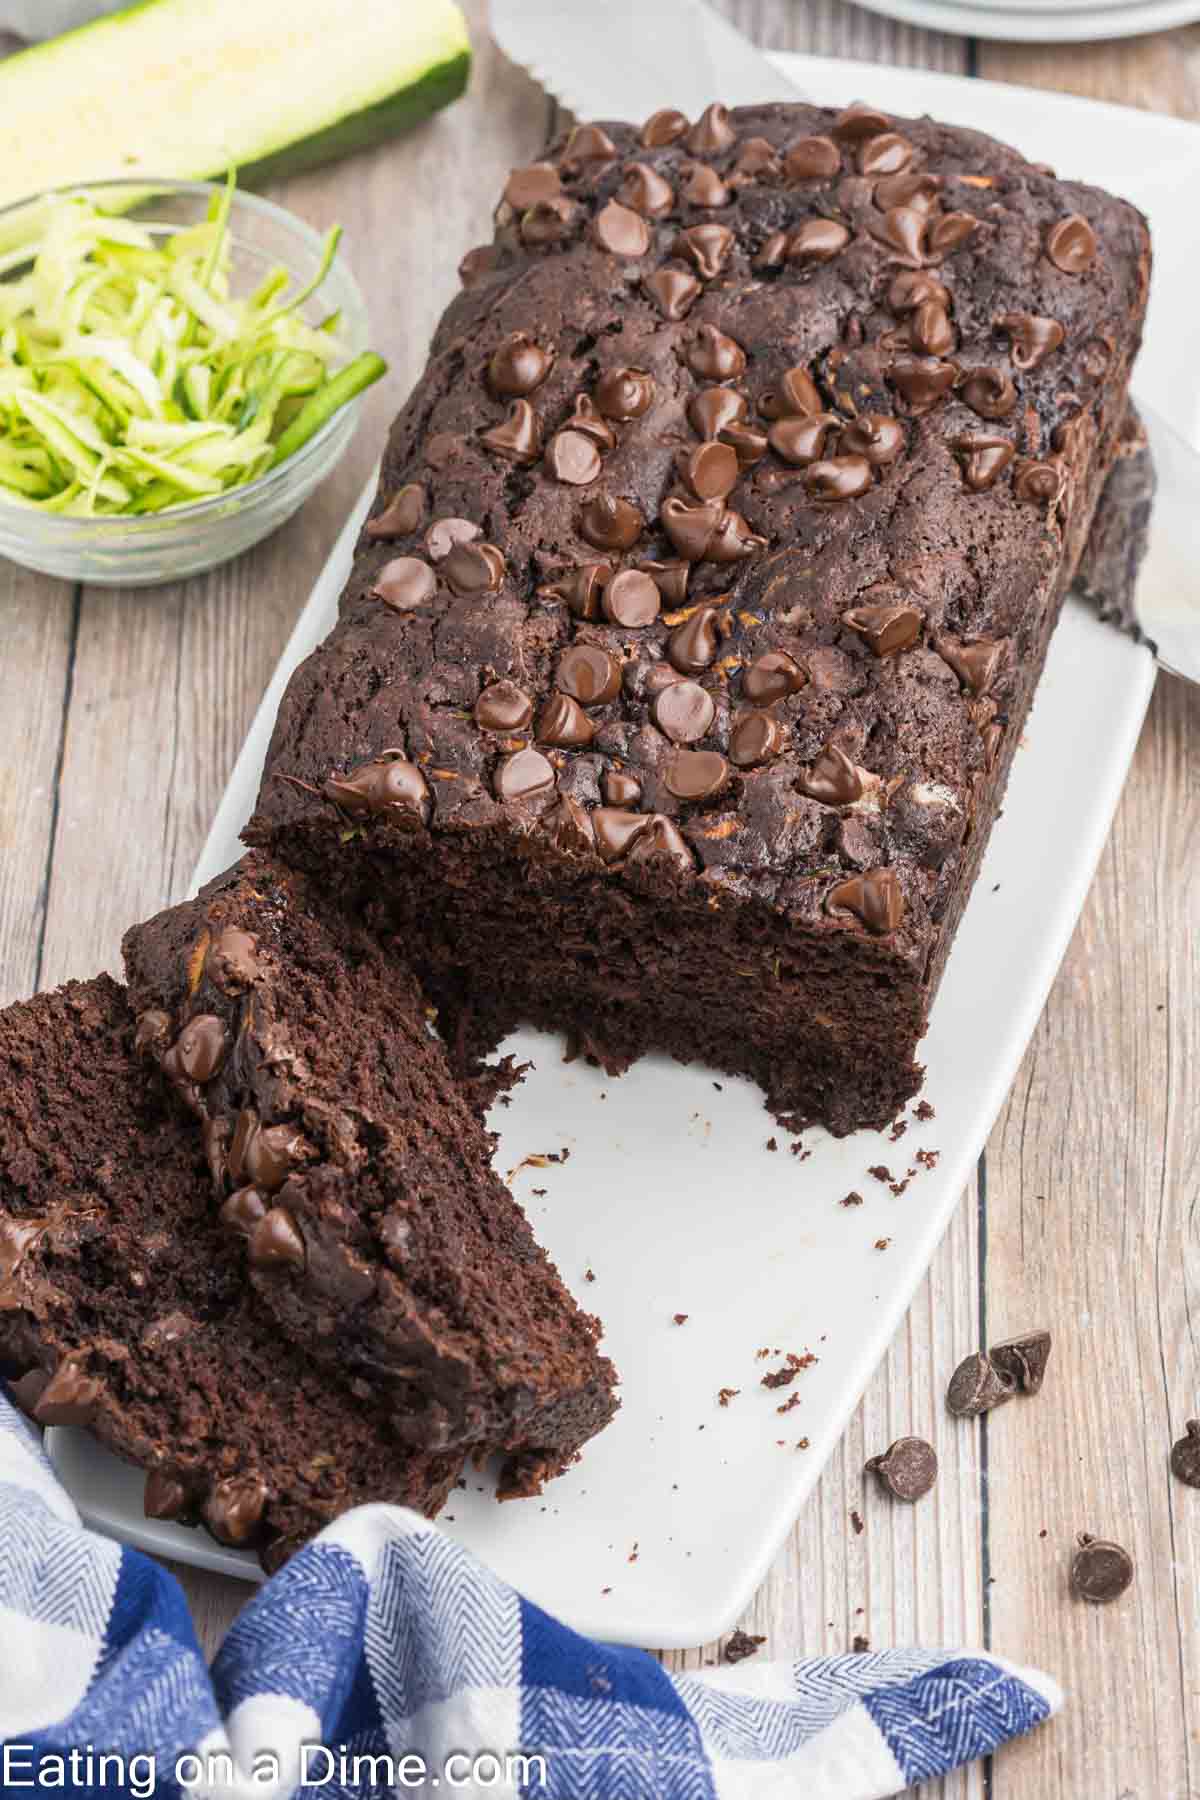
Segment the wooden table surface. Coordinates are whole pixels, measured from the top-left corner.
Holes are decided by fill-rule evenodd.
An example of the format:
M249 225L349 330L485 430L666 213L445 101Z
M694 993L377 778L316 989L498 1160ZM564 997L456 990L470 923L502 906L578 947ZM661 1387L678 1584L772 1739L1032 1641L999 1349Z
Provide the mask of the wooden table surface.
M1200 1497L1168 1477L1167 1447L1200 1404L1193 1297L1200 1269L1193 1215L1200 1197L1200 691L1161 675L1115 827L1079 926L1006 1107L907 1321L744 1623L777 1656L909 1643L981 1645L1054 1672L1071 1697L1060 1719L997 1758L923 1790L946 1800L1196 1800L1200 1784ZM272 191L320 227L340 218L350 255L371 300L375 340L393 367L347 460L297 519L261 548L209 577L147 593L73 587L0 563L0 704L5 750L0 772L0 1003L118 963L122 928L181 896L250 718L308 588L372 462L383 427L417 375L463 248L490 235L489 213L507 167L537 153L551 117L547 99L489 45L482 0L471 1L478 56L468 98L407 138ZM1200 26L1127 42L1063 48L990 44L908 28L834 0L722 0L731 17L763 44L1048 86L1200 119ZM941 1403L946 1378L962 1353L1042 1322L1057 1333L1050 1378L1040 1398L968 1427L948 1420ZM863 1459L908 1430L934 1440L943 1465L934 1495L914 1508L892 1507L864 1486ZM1136 1586L1118 1606L1092 1609L1069 1599L1064 1572L1078 1530L1117 1537L1136 1558ZM246 1592L239 1584L180 1571L205 1643L214 1647ZM712 1646L667 1659L691 1668L716 1658Z

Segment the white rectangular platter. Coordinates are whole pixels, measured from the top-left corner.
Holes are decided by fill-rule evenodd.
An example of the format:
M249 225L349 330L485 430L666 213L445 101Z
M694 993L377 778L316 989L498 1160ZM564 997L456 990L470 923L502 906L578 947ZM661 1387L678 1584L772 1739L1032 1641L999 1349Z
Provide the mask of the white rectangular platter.
M497 1160L576 1295L606 1321L607 1346L623 1377L623 1410L576 1467L537 1500L496 1505L482 1475L450 1501L446 1527L531 1598L589 1634L656 1647L699 1645L721 1634L744 1608L809 1494L924 1273L1008 1089L1076 921L1110 825L1155 678L1151 656L1070 602L1056 636L1000 820L950 958L923 1050L933 1122L912 1122L899 1144L871 1132L838 1142L812 1131L795 1157L750 1085L661 1061L646 1061L619 1082L579 1064L565 1065L553 1039L523 1032L507 1046L537 1066L492 1122L502 1138ZM785 59L800 88L835 105L864 97L898 113L925 112L995 132L1039 158L1130 195L1152 215L1159 271L1138 388L1186 436L1197 437L1200 312L1192 305L1189 270L1200 256L1200 219L1178 200L1200 179L1200 131L1171 120L973 81L815 59ZM253 1578L253 1559L219 1547L202 1532L143 1519L140 1479L75 1431L52 1432L52 1456L85 1517L99 1528L164 1555ZM290 671L331 627L358 523L352 518L312 591L238 761L196 876L204 881L238 856L237 832L252 808L275 708ZM867 1171L879 1163L903 1177L922 1148L941 1152L898 1199ZM818 1357L782 1392L760 1385L789 1351ZM533 1165L523 1159L568 1150L569 1159ZM1171 510L1160 508L1155 531L1171 532ZM850 1189L865 1196L858 1208L837 1204ZM776 1407L795 1392L800 1404L782 1417ZM741 1391L723 1408L720 1389Z

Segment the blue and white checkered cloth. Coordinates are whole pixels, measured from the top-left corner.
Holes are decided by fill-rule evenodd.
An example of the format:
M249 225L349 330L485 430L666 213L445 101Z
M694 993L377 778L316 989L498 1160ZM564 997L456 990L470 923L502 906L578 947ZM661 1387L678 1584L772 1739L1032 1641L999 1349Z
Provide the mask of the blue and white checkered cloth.
M586 1640L530 1604L430 1523L397 1507L367 1506L345 1515L276 1574L242 1612L209 1671L176 1580L150 1558L85 1530L41 1451L37 1435L0 1392L0 1795L51 1793L221 1800L379 1800L392 1795L599 1800L875 1800L983 1755L1049 1717L1060 1697L1048 1678L976 1652L897 1650L668 1676L650 1654Z

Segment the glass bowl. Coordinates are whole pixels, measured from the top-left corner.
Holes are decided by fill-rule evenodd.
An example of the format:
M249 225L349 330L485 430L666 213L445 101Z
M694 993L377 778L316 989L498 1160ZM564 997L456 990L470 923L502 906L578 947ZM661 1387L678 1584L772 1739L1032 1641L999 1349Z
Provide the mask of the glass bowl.
M338 411L287 462L226 493L150 515L86 518L43 513L12 503L0 491L0 554L31 569L67 580L109 586L141 586L173 581L211 568L245 551L285 522L340 460L356 428L362 400L358 395ZM235 190L229 222L231 292L248 293L276 266L285 266L298 287L318 272L323 237L295 215L260 197ZM68 187L55 192L85 195L99 206L128 214L158 237L204 221L212 197L223 183L137 179ZM366 305L357 283L339 254L318 291L299 311L313 325L336 310L341 313L339 340L346 362L368 347ZM37 241L39 206L48 194L0 210L0 249Z

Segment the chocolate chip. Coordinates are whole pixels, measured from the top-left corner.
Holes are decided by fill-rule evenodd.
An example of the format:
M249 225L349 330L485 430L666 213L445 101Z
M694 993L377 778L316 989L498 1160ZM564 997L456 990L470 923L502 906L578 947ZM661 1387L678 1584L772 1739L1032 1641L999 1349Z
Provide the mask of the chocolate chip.
M624 808L634 807L641 797L642 789L640 780L628 771L606 770L601 780L601 787L605 802L609 807Z
M635 565L639 571L648 574L654 581L664 599L673 606L679 606L685 603L691 564L683 559L664 560L648 559Z
M670 185L656 169L647 163L635 162L627 166L623 174L619 194L624 206L647 218L662 216L670 211L674 202L674 192Z
M553 790L555 786L555 772L548 760L538 750L526 748L504 758L497 766L493 779L493 788L497 798L503 801L516 802L536 798Z
M497 546L481 542L459 542L452 547L441 563L442 573L454 593L460 597L473 597L498 590L503 582L506 571L506 561Z
M248 1259L255 1268L268 1269L283 1267L304 1268L306 1261L306 1251L304 1241L291 1215L285 1207L277 1206L267 1211L251 1232L248 1247Z
M586 485L598 478L602 467L600 453L593 439L576 430L564 429L556 433L546 451L545 462L549 473L558 480L569 485Z
M644 278L644 286L666 319L676 321L684 318L703 289L694 275L678 269L662 268Z
M994 1367L1003 1374L1009 1376L1025 1393L1034 1394L1041 1390L1052 1345L1051 1333L1047 1330L1037 1330L1005 1341L989 1348L988 1356Z
M576 644L564 652L559 661L556 677L556 687L585 706L598 706L612 701L621 690L621 666L615 657L599 646L590 644Z
M1185 1427L1185 1435L1173 1444L1170 1456L1170 1466L1177 1479L1191 1487L1200 1487L1200 1421L1188 1420Z
M604 588L601 600L601 608L605 617L615 624L630 629L648 626L658 618L661 607L661 598L658 588L649 575L632 569L626 569L613 576Z
M740 476L740 465L732 447L710 440L681 455L680 472L693 493L701 500L725 499L735 486Z
M502 197L519 214L540 201L552 200L561 193L561 182L558 170L550 163L544 161L512 169L504 188Z
M730 190L715 169L706 164L693 164L688 167L681 197L690 205L705 208L716 208L727 205L731 197ZM739 173L745 173L739 160Z
M218 1542L234 1547L243 1547L252 1541L258 1530L265 1512L268 1496L267 1485L260 1475L247 1473L228 1477L217 1484L206 1498L202 1509L205 1525Z
M676 496L669 496L663 503L660 516L663 528L680 555L690 561L703 561L726 509L721 499L690 503Z
M588 745L595 735L596 727L576 700L565 694L556 692L549 697L538 719L536 735L539 742L563 748L582 748Z
M628 853L628 864L638 867L648 864L668 863L691 875L696 865L693 855L674 822L661 814L651 816L645 830L637 835Z
M353 817L389 816L402 821L408 819L425 822L429 817L430 801L428 786L419 768L404 758L380 758L345 776L328 778L322 786L323 796Z
M894 360L888 373L890 380L915 413L926 412L953 389L959 373L955 364L932 358L902 355Z
M493 393L502 398L527 396L547 377L553 362L553 355L542 347L525 331L515 331L508 336L492 355L488 365L488 382Z
M957 1417L973 1417L988 1411L1010 1399L1016 1391L1016 1382L1011 1375L994 1365L988 1356L976 1351L963 1359L955 1370L947 1389L946 1400L947 1409Z
M182 1075L188 1080L203 1084L210 1080L224 1061L230 1042L228 1030L223 1020L215 1014L199 1014L186 1024L173 1047L172 1055Z
M853 876L833 887L825 897L826 911L848 910L856 915L869 930L880 935L892 932L900 925L904 912L904 896L895 870L889 867L879 867Z
M42 1426L67 1425L87 1426L94 1420L96 1410L106 1391L103 1381L86 1373L86 1354L71 1353L62 1359L39 1395L33 1413L36 1422Z
M955 672L963 684L974 695L985 694L992 684L1003 656L1004 641L981 639L968 643L937 635L934 641L934 648L941 657Z
M830 431L839 429L841 422L834 414L818 413L810 416L787 416L776 421L767 433L768 444L782 459L792 465L806 467L824 457Z
M303 1162L311 1152L311 1146L296 1127L285 1123L263 1128L252 1109L244 1108L240 1116L229 1160L231 1177L236 1181L244 1174L252 1185L268 1193L278 1192L296 1166ZM249 1120L244 1130L242 1122Z
M721 274L734 247L735 237L729 227L714 222L689 227L678 235L673 246L673 253L690 260L704 280L712 280Z
M1091 265L1097 250L1097 239L1088 221L1079 214L1073 214L1055 223L1047 236L1046 253L1050 260L1061 272L1073 275L1085 272Z
M591 397L581 392L574 399L572 416L565 421L563 429L576 431L591 439L602 452L613 450L617 441L616 434L606 418L602 414Z
M797 140L785 150L783 164L785 176L792 181L827 180L841 172L841 152L831 138L819 135L811 135Z
M686 116L676 109L666 108L653 113L643 125L640 135L640 141L646 148L661 148L675 142L689 130L689 122Z
M248 1238L267 1210L267 1198L263 1191L254 1185L247 1185L238 1189L223 1202L218 1215L221 1223L228 1229Z
M889 310L901 317L928 302L934 302L948 311L950 307L950 292L941 281L927 271L906 271L898 272L888 288L887 303Z
M962 210L941 215L931 222L928 239L929 250L936 255L943 255L960 247L970 239L978 228L979 220L972 214Z
M743 712L736 717L731 728L729 743L729 756L731 761L740 768L754 767L770 760L781 752L786 742L786 729L770 712L754 710Z
M383 540L410 535L418 529L424 514L426 499L425 491L418 483L407 483L388 498L380 512L366 522L366 535L373 540Z
M613 160L616 156L616 148L611 138L600 126L590 123L578 124L572 128L560 160L563 168L569 170L580 168L588 162L596 161L600 162Z
M780 649L764 653L747 666L742 677L742 695L755 706L765 706L796 692L804 685L806 677L803 671L790 655Z
M741 468L751 468L764 458L768 450L768 440L766 435L750 426L734 423L723 427L720 432L720 441L727 443L734 450Z
M827 263L839 254L850 241L850 232L846 227L831 219L815 218L804 222L787 240L786 261L801 263Z
M1057 499L1061 491L1062 480L1061 471L1053 464L1043 461L1029 459L1019 461L1014 468L1013 489L1018 500L1048 507Z
M1001 436L981 433L967 433L954 438L951 446L960 459L964 483L971 491L980 492L993 486L1015 455L1015 446L1012 441Z
M782 267L786 259L788 243L788 234L780 230L768 234L752 258L752 268L757 272L777 270Z
M586 501L579 513L579 529L582 536L595 547L608 550L625 551L632 548L644 531L645 522L639 510L625 499L601 494Z
M254 935L231 925L221 931L208 950L205 963L206 973L216 986L226 992L236 992L249 986L261 976L262 970L258 957L258 940Z
M605 372L596 384L594 402L603 416L621 423L639 418L649 410L655 398L655 384L653 378L647 371L632 367L619 367Z
M891 130L891 119L877 110L863 105L855 104L839 113L831 128L834 136L848 142L857 142Z
M484 688L474 705L474 722L483 730L502 732L508 734L525 729L532 716L532 700L516 683L506 679L497 681Z
M491 450L515 462L533 462L540 453L541 443L540 423L529 401L519 397L511 402L505 420L480 434L480 441Z
M728 784L729 768L725 758L717 752L678 750L666 765L662 781L668 792L681 801L695 801L707 799L720 793Z
M458 273L461 284L466 289L476 286L495 266L497 259L497 249L491 244L474 246L463 256L458 265Z
M1069 1572L1070 1588L1077 1597L1094 1604L1107 1604L1119 1598L1131 1585L1134 1575L1133 1561L1126 1549L1111 1541L1097 1539L1086 1533L1080 1533L1077 1540L1078 1546L1072 1557Z
M867 492L872 485L870 465L866 458L858 455L840 455L809 465L804 478L806 488L811 497L822 502L840 502L858 497Z
M910 313L907 325L907 338L912 348L927 356L943 357L956 346L956 335L946 310L937 301L929 300L922 303Z
M162 1520L178 1520L189 1511L189 1495L186 1487L176 1474L166 1468L153 1468L146 1474L143 1495L143 1513L146 1518Z
M716 658L720 643L720 636L717 625L719 615L715 606L701 605L685 620L673 630L667 644L667 655L673 667L685 675L696 675L710 667Z
M482 535L481 528L474 522L463 518L447 517L435 521L425 534L425 549L433 562L442 563L456 545L478 540Z
M731 174L731 180L738 186L757 179L775 179L781 172L781 164L774 147L766 138L753 136L742 141L738 149Z
M958 393L964 403L980 416L989 420L999 420L1008 416L1017 404L1016 390L1010 378L1003 370L993 367L982 367L971 371L962 382Z
M170 1015L159 1009L148 1009L138 1016L134 1037L134 1046L137 1053L142 1056L165 1051L170 1040L172 1025Z
M730 120L728 108L718 101L707 107L688 133L687 148L695 155L716 154L729 148L736 142L737 134Z
M706 559L721 564L744 560L766 545L766 539L753 533L744 517L733 508L726 508L705 552Z
M759 412L770 421L789 416L809 416L821 413L825 409L821 395L806 367L798 365L786 370L776 386L763 395L759 403Z
M858 154L859 172L865 176L891 176L906 170L914 155L914 146L899 133L888 131L865 139L861 144Z
M703 388L691 398L688 407L689 422L701 438L707 440L716 439L726 427L740 423L746 416L746 402L743 396L734 389L718 386Z
M369 591L371 597L383 602L393 610L402 613L415 610L433 598L437 587L436 577L428 564L416 557L407 556L394 559L383 565L376 575Z
M675 744L690 744L702 739L711 728L715 714L715 704L710 693L693 680L684 679L673 683L658 694L654 704L654 716L659 727Z
M570 234L578 216L578 208L563 193L537 201L520 217L519 234L523 243L531 248L539 248L560 242Z
M608 562L594 561L579 566L561 579L541 591L545 596L564 600L574 615L583 619L593 619L598 616L601 590L613 571Z
M747 361L745 352L736 341L707 322L699 327L696 335L685 348L684 357L690 370L699 377L714 381L727 381L738 377L745 372Z
M1063 325L1053 318L1025 313L1007 313L996 318L995 323L998 329L1006 333L1010 341L1010 355L1014 366L1023 371L1033 370L1054 350L1063 343L1065 335Z
M600 210L593 223L593 235L600 248L622 258L637 258L645 255L650 248L651 236L649 226L641 214L613 199Z
M941 177L928 171L909 171L884 176L876 182L873 198L876 206L884 212L897 208L907 207L928 213L933 211L944 183Z
M542 817L542 826L557 849L563 854L575 856L586 854L594 849L594 831L589 814L581 804L569 796L563 795Z
M873 467L882 467L891 464L902 454L906 441L905 427L899 420L889 415L863 413L844 427L840 446L844 452L863 457Z
M919 636L923 615L917 608L906 604L866 604L848 610L842 614L843 622L865 639L874 654L881 657L895 654L909 647Z
M924 260L929 219L927 213L921 208L909 205L889 208L884 215L881 224L872 228L874 236L895 252L896 258L918 269Z
M615 861L627 851L641 831L648 825L650 816L616 807L597 808L591 815L596 846L602 859L606 862Z
M937 1477L939 1463L932 1445L919 1438L910 1436L895 1440L882 1456L871 1457L865 1465L865 1469L875 1474L881 1486L896 1500L913 1503L932 1490Z
M797 788L807 797L827 806L848 806L860 799L864 790L859 770L841 748L831 743L825 746L811 765L797 777Z

